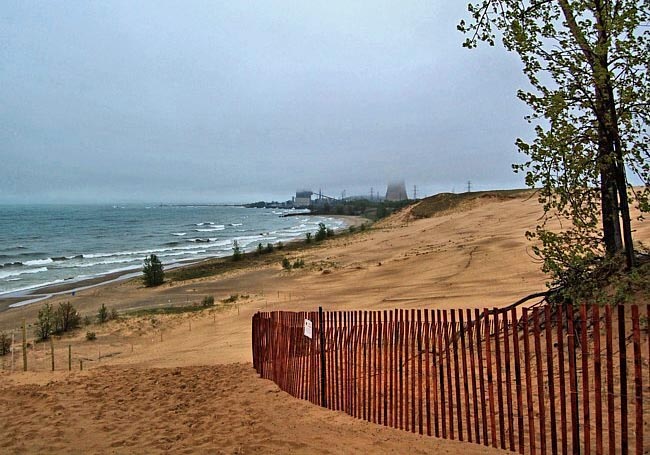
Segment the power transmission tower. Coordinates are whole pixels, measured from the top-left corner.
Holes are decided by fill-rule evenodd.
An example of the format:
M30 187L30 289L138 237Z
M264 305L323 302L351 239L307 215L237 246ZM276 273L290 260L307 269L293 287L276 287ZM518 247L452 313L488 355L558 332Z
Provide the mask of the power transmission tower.
M471 191L471 181L468 181L467 184L467 192L470 193Z
M371 187L370 192L370 200L372 201L374 198L374 189L375 188Z
M413 199L416 200L417 200L417 187L418 186L414 185L413 190Z

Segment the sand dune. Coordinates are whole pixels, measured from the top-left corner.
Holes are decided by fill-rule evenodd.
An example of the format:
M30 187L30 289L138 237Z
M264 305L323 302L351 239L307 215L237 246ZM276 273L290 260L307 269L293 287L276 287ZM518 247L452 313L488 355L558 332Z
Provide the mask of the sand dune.
M132 318L91 327L98 335L96 342L85 341L85 329L55 341L56 372L50 372L49 344L28 349L29 372L11 372L7 356L2 361L0 412L4 427L0 435L1 453L36 453L48 450L58 453L411 453L438 451L445 453L486 453L486 447L422 437L358 421L344 414L324 410L280 392L274 384L257 378L251 366L250 318L258 310L371 309L398 308L459 308L505 306L525 295L545 289L545 279L531 253L523 232L533 227L542 211L534 199L519 198L506 200L482 200L432 218L413 221L404 212L376 225L372 230L331 240L320 246L290 254L291 259L303 257L306 269L283 271L278 261L212 277L146 289L136 282L119 283L80 292L76 296L58 297L52 303L69 300L84 314L93 315L102 303L118 309L198 302L206 294L221 300L231 295L244 295L234 303L191 314ZM0 312L0 330L16 328L23 317L33 321L40 305ZM82 359L85 371L67 372L67 345L71 346L75 371ZM648 242L650 230L646 224L636 224L636 239Z

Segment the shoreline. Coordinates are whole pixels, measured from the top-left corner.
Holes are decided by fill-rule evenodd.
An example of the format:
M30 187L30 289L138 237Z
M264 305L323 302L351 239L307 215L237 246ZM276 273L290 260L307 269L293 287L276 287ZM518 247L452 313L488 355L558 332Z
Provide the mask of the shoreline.
M66 282L46 285L25 290L9 291L0 295L0 313L13 309L23 307L49 299L53 297L69 294L73 296L77 292L110 284L137 278L143 273L140 269L135 269L109 273L94 277ZM225 258L229 256L213 256L195 260L190 260L176 262L165 266L165 271L177 270L190 267ZM359 226L371 220L356 216L336 215L330 217L342 220L346 223L344 227L338 229L339 232L353 226ZM287 241L285 245L296 244L302 240L300 237ZM317 214L303 213L302 216L324 216Z

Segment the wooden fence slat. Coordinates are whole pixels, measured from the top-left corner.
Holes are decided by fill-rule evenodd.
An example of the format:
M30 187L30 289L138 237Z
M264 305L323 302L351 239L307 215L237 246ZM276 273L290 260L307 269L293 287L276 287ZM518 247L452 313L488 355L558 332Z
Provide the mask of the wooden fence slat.
M554 455L558 455L557 432L556 412L555 403L555 380L554 373L552 323L551 310L551 306L545 305L544 310L545 333L546 339L546 356L547 374L549 397L549 417L551 429L551 453Z
M590 401L589 396L591 390L589 384L589 350L587 332L588 324L586 304L582 304L580 308L580 321L582 357L582 376L583 382L582 387L583 395L582 399L583 417L583 429L584 455L590 455L591 451L590 431L591 427L590 412Z
M423 406L422 383L423 378L422 361L422 347L423 343L422 336L422 317L421 310L417 309L417 344L418 378L417 390L418 392L418 431L421 436L423 433Z
M442 318L442 314L441 310L438 310L438 341L439 365L438 363L439 371L440 400L441 412L441 430L442 438L447 439L446 409L446 405L444 375L444 367L443 332L445 329L445 323Z
M367 319L365 324L367 328L366 332L365 349L366 354L364 359L365 371L364 379L365 397L365 401L364 405L365 411L365 420L371 423L372 419L372 364L373 356L372 352L373 340L373 328L374 324L372 319L373 311L367 311Z
M399 363L396 365L399 369L399 429L404 430L404 311L400 309L399 312Z
M390 371L388 367L389 345L389 341L388 336L389 332L388 311L384 309L383 314L382 336L383 348L383 364L384 368L383 381L383 418L382 422L384 426L388 426L388 388Z
M356 335L355 320L355 311L348 311L348 357L347 361L348 367L348 414L354 417L356 416L354 404L354 357L353 352Z
M411 308L410 329L410 342L411 352L410 351L411 364L411 432L415 433L416 431L415 419L416 415L416 367L415 362L417 361L416 352L416 334L415 325L416 321L415 310Z
M457 416L458 440L463 441L462 411L460 376L460 372L458 352L458 335L456 323L456 311L452 309L451 312L451 335L453 342L454 371L455 387L456 412Z
M357 315L358 319L359 330L358 331L359 339L357 347L357 391L357 418L364 419L364 413L366 400L364 396L365 388L365 377L363 373L365 365L364 362L364 350L366 341L365 334L366 324L364 324L364 311L360 310Z
M366 420L371 423L372 420L372 409L374 405L373 394L373 356L374 334L374 329L373 312L369 310L367 324L368 324L366 342L366 350L367 354L366 367Z
M509 450L513 452L516 451L515 447L514 418L512 388L511 365L510 340L509 330L510 324L507 311L502 311L503 326L504 346L505 368L506 394L508 425L508 434ZM516 326L514 330L516 331Z
M429 311L425 309L424 312L424 328L423 333L424 337L425 361L425 390L426 432L427 436L432 436L431 417L431 384L430 371L431 373L430 364L430 334Z
M467 431L467 441L472 442L471 420L470 411L469 385L466 349L466 338L467 326L464 321L463 310L458 311L461 345L461 354L463 378L464 403L465 405L465 424Z
M574 311L573 306L569 305L565 307L567 319L568 333L567 337L568 343L569 375L570 394L571 414L572 446L573 453L578 453L580 441L579 436L579 417L578 402L577 379L576 356L575 330L574 317Z
M447 363L446 367L447 375L447 395L449 418L449 435L451 440L455 439L454 426L454 414L453 397L452 374L452 366L450 348L450 339L449 334L450 330L450 326L447 315L447 310L443 310L444 339L445 351L445 358Z
M434 433L435 437L440 437L439 416L439 385L438 374L440 362L437 353L440 349L437 349L438 344L439 322L439 318L434 310L431 310L432 328L431 334L432 342L432 365L433 395L434 417Z
M350 386L350 347L351 343L350 336L350 315L348 311L343 312L343 321L345 329L345 334L343 348L344 359L345 363L344 372L345 376L344 389L344 409L347 414L351 415Z
M471 310L467 308L466 312L468 328L468 338L470 361L470 372L472 387L472 399L474 423L474 431L476 443L481 444L479 425L478 400L477 396L476 365L474 347L474 336L476 324L478 322L472 320ZM480 406L484 406L482 402Z
M360 404L360 418L366 421L368 400L367 391L367 379L369 376L367 366L367 352L368 344L367 340L368 326L368 311L363 311L361 320L362 328L361 335L362 333L361 344L362 348L360 354L361 369L360 384L360 391L361 395Z
M391 425L394 429L398 427L398 409L397 405L398 399L398 380L397 382L398 358L397 350L398 342L398 326L397 322L398 318L398 309L393 309L392 326L392 339L393 341L392 346L391 365L392 377L390 395L392 409L391 418Z
M402 368L404 377L403 384L403 409L404 431L410 431L409 421L410 415L409 409L410 387L409 351L410 343L409 345L410 333L410 321L408 309L404 310L403 329L403 337Z
M612 314L610 306L605 306L605 313L606 345L606 359L607 393L608 431L609 455L615 455L616 451L615 436L615 418L614 414L615 410L614 397L613 361L613 345Z
M503 387L502 364L502 360L500 344L500 338L501 334L499 312L497 308L494 308L494 319L496 328L494 337L495 345L496 369L497 377L496 381L497 385L497 399L499 419L499 440L501 449L506 449L505 430L505 416L503 398Z
M628 403L627 380L627 363L625 323L625 308L622 304L617 306L618 314L618 329L619 351L619 357L620 363L619 367L620 381L620 401L621 407L620 414L621 436L621 455L627 455L629 451L628 430Z
M481 329L483 326L480 321L481 321L480 310L475 308L475 322L477 346L477 350L479 366L479 370L478 374L479 378L479 383L481 410L481 415L483 439L483 443L486 447L489 445L488 436L488 428L487 413L485 389L484 369L481 336Z
M595 431L596 437L596 451L597 455L603 455L603 441L602 437L603 429L602 402L602 385L601 362L600 331L600 317L598 305L592 305L591 309L592 313L592 323L593 329L592 333L593 345L594 371L594 389L596 425Z
M530 363L529 329L528 310L527 308L523 308L522 320L523 326L524 348L524 363L525 367L524 372L526 388L528 423L529 445L531 454L536 455L536 442L533 398L532 393L532 383Z
M338 410L342 410L342 367L341 363L342 345L341 341L342 327L342 322L341 320L342 312L336 310L332 316L334 341L334 351L333 355L334 365L333 369L334 375L334 404L333 409Z
M637 305L633 305L631 308L632 317L633 337L634 363L635 405L635 412L636 416L635 423L635 433L636 437L635 452L638 455L642 455L643 451L643 400L642 377L641 341L639 318L639 310Z
M568 455L568 440L567 417L566 396L565 373L564 344L564 329L563 306L558 304L556 308L557 312L556 316L557 330L557 341L559 380L560 415L562 444L562 455Z
M494 388L492 370L491 345L491 332L490 315L489 311L486 307L483 312L485 321L485 340L486 360L487 374L488 392L491 442L493 447L497 448L496 422L495 421L495 405Z
M546 422L545 403L544 390L543 369L541 351L541 335L539 317L539 308L533 308L533 322L535 357L537 381L539 420L540 436L540 452L542 455L546 455Z
M374 358L373 367L374 370L373 375L373 423L380 423L382 411L381 390L382 365L381 360L381 311L373 311L373 360Z

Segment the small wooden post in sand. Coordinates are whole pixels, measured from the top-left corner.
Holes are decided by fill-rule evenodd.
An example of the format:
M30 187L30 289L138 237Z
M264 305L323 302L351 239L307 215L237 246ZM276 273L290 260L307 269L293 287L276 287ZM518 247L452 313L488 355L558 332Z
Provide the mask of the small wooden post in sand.
M50 336L50 340L51 356L51 371L53 371L55 370L54 351L54 347L53 338L54 337Z
M71 346L69 343L68 348L68 355L69 371L71 371L71 363L72 358L71 351Z
M26 343L27 345L26 338L26 323L24 318L22 321L22 343L23 365L23 371L27 371L27 354Z
M80 371L83 371L83 360L81 359L79 359L79 363Z

